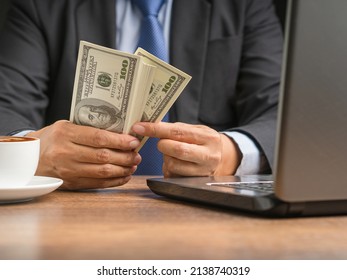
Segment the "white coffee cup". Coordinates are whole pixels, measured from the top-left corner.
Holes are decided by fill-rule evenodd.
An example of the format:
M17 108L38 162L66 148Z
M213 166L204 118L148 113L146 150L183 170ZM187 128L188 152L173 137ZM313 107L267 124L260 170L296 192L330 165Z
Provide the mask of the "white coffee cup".
M34 176L38 165L39 160L40 148L40 141L38 138L30 137L2 136L0 136L0 187L8 187L23 186L27 185Z

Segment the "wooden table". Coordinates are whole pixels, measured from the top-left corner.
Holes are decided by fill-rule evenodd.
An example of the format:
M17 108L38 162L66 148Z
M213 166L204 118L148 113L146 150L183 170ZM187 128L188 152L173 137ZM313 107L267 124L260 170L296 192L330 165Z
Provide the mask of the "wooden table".
M257 217L222 209L175 201L155 195L147 188L144 177L134 177L131 182L121 187L96 191L73 192L57 191L29 202L5 205L0 205L0 259L118 259L177 259L181 260L194 259L347 259L347 216L309 218L275 219Z

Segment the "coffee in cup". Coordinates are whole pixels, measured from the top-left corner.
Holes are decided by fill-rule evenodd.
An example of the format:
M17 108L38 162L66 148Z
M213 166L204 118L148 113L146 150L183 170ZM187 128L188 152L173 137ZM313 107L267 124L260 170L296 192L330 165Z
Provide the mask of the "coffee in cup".
M34 176L38 165L39 160L40 148L40 141L38 138L30 137L4 136L0 136L0 187L8 187L23 186L27 185Z

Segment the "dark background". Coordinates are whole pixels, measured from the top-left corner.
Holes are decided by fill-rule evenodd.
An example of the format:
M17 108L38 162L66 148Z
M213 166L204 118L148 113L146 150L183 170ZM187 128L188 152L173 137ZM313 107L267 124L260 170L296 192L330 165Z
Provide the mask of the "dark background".
M2 28L3 23L5 15L8 9L8 4L9 0L0 0L0 28Z
M273 0L279 18L282 24L282 27L284 27L286 12L287 0Z

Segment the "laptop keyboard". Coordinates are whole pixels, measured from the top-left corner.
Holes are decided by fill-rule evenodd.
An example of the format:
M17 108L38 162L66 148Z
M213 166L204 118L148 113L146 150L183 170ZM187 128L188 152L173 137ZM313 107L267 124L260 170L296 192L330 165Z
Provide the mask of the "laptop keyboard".
M207 185L214 186L221 186L232 187L238 189L244 189L263 192L269 193L273 193L274 191L273 185L273 181L256 181L254 182L235 182L215 183L210 183Z

